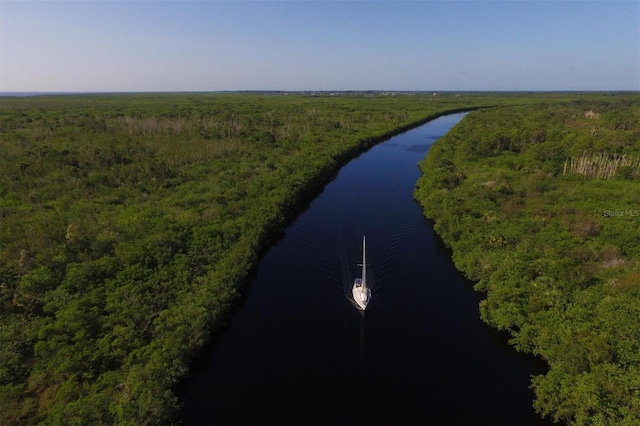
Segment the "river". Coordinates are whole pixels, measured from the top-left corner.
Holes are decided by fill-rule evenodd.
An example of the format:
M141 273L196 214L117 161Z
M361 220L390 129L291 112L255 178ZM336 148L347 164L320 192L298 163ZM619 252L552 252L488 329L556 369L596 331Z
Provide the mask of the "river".
M505 336L486 326L479 319L478 304L481 296L472 290L472 285L455 269L449 254L411 196L420 173L416 165L434 142L464 117L464 113L441 117L380 144L348 163L263 257L242 304L183 385L184 406L180 419L187 424L543 424L532 408L533 393L529 388L530 376L544 371L540 361L521 355L507 345ZM372 301L364 316L348 300L353 279L359 275L362 235L367 238L368 271L372 276Z

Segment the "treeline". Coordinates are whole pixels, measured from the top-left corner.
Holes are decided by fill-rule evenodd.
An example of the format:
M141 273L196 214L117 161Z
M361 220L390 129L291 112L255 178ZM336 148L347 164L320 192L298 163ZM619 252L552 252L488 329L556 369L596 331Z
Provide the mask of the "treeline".
M186 373L191 360L207 342L212 331L220 327L238 297L259 254L350 157L386 137L443 113L498 102L495 96L324 97L293 95L217 94L144 95L82 95L0 99L0 424L164 424L174 418L180 405L172 389Z
M637 158L640 153L640 97L636 93L608 96L584 95L562 100L472 112L446 136L435 143L420 166L423 174L414 192L429 219L433 219L435 230L452 250L454 262L486 297L480 304L481 317L491 326L511 332L510 342L519 350L541 356L549 365L548 373L533 378L532 385L536 395L534 406L538 413L554 420L579 425L640 424L640 234L640 178L635 171L635 163L617 165L617 171L606 179L598 179L590 174L568 173L564 163L584 156L602 159Z

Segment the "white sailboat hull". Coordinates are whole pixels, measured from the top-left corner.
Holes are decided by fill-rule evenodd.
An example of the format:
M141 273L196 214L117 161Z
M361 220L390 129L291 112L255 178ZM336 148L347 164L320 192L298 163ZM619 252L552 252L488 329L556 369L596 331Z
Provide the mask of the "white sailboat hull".
M359 309L365 310L371 298L371 290L367 288L364 288L361 286L354 285L352 292L353 298Z
M365 310L368 304L371 299L371 291L367 285L367 278L366 247L366 240L363 235L362 258L362 277L355 280L352 290L353 299L358 308L363 311Z

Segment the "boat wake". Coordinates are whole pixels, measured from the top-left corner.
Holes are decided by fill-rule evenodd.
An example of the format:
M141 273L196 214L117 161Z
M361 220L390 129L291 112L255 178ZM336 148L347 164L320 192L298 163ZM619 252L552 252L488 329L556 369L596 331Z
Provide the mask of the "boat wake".
M380 303L388 280L384 278L394 275L393 269L402 250L402 244L411 235L424 219L421 215L412 215L393 223L363 223L348 227L343 224L319 232L316 226L303 217L295 223L294 230L299 241L312 260L313 268L310 273L323 277L322 281L341 291L347 300L362 313L362 309L353 298L353 288L355 279L360 277L362 257L361 244L364 235L369 236L371 246L367 251L366 286L370 289L373 296L367 306L368 310Z
M364 309L369 309L373 302L372 294L377 293L377 286L371 263L364 259L360 262L366 262L366 268L363 263L357 263L353 256L348 256L346 248L344 244L340 244L339 248L340 252L341 273L343 294L350 303L364 315ZM353 279L351 272L353 268L356 264L362 267L362 277ZM359 304L354 297L359 290L361 299ZM363 245L363 256L364 254L364 243ZM364 241L364 236L361 237Z

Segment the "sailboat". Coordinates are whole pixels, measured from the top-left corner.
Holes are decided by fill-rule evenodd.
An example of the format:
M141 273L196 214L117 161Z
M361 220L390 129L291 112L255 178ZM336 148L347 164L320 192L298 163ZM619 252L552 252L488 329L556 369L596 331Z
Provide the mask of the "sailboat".
M364 311L371 299L371 290L367 287L366 272L366 240L363 235L363 241L362 252L363 256L362 261L362 278L356 278L352 290L353 298L359 309Z

